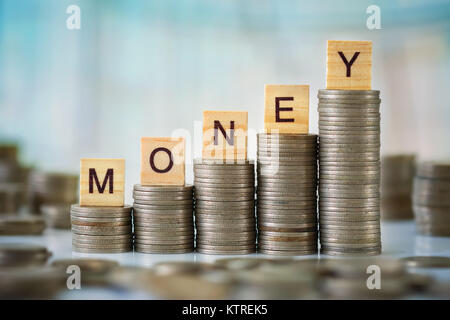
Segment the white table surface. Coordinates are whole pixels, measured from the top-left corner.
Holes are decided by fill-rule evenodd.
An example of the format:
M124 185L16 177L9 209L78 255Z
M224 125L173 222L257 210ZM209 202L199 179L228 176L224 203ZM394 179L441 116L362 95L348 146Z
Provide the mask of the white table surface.
M118 261L121 265L134 266L143 266L150 267L157 262L164 261L192 261L211 262L225 256L209 255L196 253L182 254L148 254L132 252L115 254L87 254L72 252L71 237L71 232L68 230L55 230L47 229L42 236L0 236L0 243L15 242L40 244L46 246L53 254L50 261L63 258L71 258L90 257L111 259ZM415 230L415 226L413 221L405 222L382 222L382 238L383 252L381 257L400 257L424 255L443 256L450 257L450 237L435 237L418 235ZM74 290L67 294L62 295L60 298L65 299L131 299L152 298L146 294L137 292L133 293L116 292L112 290ZM428 269L423 272L432 275L437 279L441 281L450 281L450 269ZM311 258L311 256L303 256L297 258ZM333 257L326 256L328 259ZM259 254L253 254L254 257Z

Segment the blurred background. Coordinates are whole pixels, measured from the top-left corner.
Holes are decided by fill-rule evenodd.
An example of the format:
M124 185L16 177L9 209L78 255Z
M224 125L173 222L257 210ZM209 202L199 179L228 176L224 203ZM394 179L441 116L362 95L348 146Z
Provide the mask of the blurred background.
M0 0L0 143L19 143L21 163L48 171L63 171L78 174L80 157L118 157L126 159L127 203L131 198L132 185L139 182L139 137L182 135L188 137L188 158L201 156L201 122L203 110L245 110L249 112L249 158L255 158L256 146L254 134L263 129L264 84L310 84L310 131L317 134L317 90L325 87L326 57L326 40L373 40L373 89L381 89L382 105L382 154L417 153L420 159L450 159L450 97L450 0L371 1L359 0L338 1L248 0L132 0ZM70 15L65 11L72 4L81 8L81 30L69 30L65 23ZM371 14L365 13L369 5L378 5L381 10L381 29L369 30L365 22ZM187 181L192 182L192 167L187 166Z

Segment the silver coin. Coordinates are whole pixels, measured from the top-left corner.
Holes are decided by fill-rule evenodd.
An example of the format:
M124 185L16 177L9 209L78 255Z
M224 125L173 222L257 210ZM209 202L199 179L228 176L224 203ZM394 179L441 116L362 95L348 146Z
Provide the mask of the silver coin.
M133 241L131 235L128 239L124 240L125 239L107 240L103 240L95 239L97 240L78 238L72 238L72 244L78 246L84 246L82 245L89 246L99 246L112 245L110 246L119 245L131 245Z
M288 251L293 250L317 250L318 245L317 241L303 242L267 242L263 241L265 242L258 242L258 248L262 249L273 250L284 250Z
M278 210L306 210L315 209L316 207L316 203L310 202L306 203L294 204L287 204L271 203L267 200L268 201L263 201L258 203L257 208L257 210L265 209Z
M97 235L114 235L127 234L131 233L131 225L114 227L104 227L86 226L82 226L72 225L72 228L71 228L73 232L78 234Z
M194 235L194 228L177 230L151 230L144 228L142 229L135 229L134 233L136 238L155 237L190 237Z
M243 250L247 250L256 249L256 243L247 244L243 245L217 245L211 244L211 245L203 243L197 243L196 248L199 249L219 251L226 251Z
M81 223L86 222L86 223L93 222L91 223L101 222L106 223L125 222L131 222L131 215L126 216L128 217L81 217L73 216L71 217L72 221L76 221Z
M154 219L181 219L185 220L187 219L191 219L193 215L193 211L191 210L189 211L178 211L180 212L166 211L152 212L150 213L146 211L137 211L133 212L133 217L147 219L147 218Z
M254 208L248 209L244 209L226 210L228 211L220 210L214 210L198 209L197 207L195 214L196 217L207 216L223 217L227 216L234 217L238 219L242 217L250 216L254 215Z
M153 247L149 248L147 246L139 245L135 245L135 250L136 252L152 254L181 254L190 253L194 251L194 248L188 247L175 249L169 248L164 247L164 248Z
M92 218L110 218L108 217L115 218L126 218L131 216L131 211L127 212L110 213L104 212L89 212L83 213L79 212L71 211L70 216L74 217L78 217L83 218L81 217Z
M322 237L320 238L320 242L324 244L325 246L329 248L336 247L343 247L341 248L350 247L370 247L379 246L381 242L380 241L380 237L374 236L374 237L363 239L354 239L334 237Z
M378 90L352 90L330 89L319 89L318 93L318 97L322 96L326 96L329 95L341 97L342 96L348 96L356 98L356 97L363 96L368 96L373 97L371 96L379 97L380 91Z
M226 175L228 174L220 175L208 175L208 177L198 176L200 175L195 174L194 177L194 185L201 184L213 184L230 183L251 184L254 179L254 174L252 173L253 174L239 175Z
M355 248L347 247L339 247L335 246L323 245L321 243L321 251L323 250L335 252L348 253L363 253L373 251L377 251L375 250L381 251L381 244L370 247L362 247L364 248L358 247L353 247Z
M450 268L450 258L448 257L436 256L413 256L411 257L407 257L401 258L401 261L407 266L405 267L414 268Z
M161 197L181 196L185 196L189 197L190 194L191 196L193 189L193 185L186 190L184 191L147 191L133 190L133 195L143 196L156 197L160 196Z
M155 200L151 199L147 200L142 198L143 197L139 197L134 199L134 204L146 205L155 206L163 206L184 205L189 206L187 205L192 205L192 199L182 200L173 200L169 199L165 200Z
M378 115L356 117L334 116L319 114L319 122L324 122L322 121L331 122L342 122L349 123L360 124L365 121L376 122L380 122L381 117Z
M380 217L380 213L378 213L371 215L362 214L356 215L357 214L349 215L345 215L329 214L321 212L320 214L319 221L322 222L330 221L334 222L347 221L379 221Z
M257 153L262 155L267 154L288 154L286 155L294 154L294 155L298 154L303 155L308 154L313 156L317 154L317 144L311 145L299 145L299 146L291 144L290 145L278 144L267 144L259 142L257 148Z
M378 232L367 231L363 232L364 231L358 231L360 232L354 231L348 232L336 230L331 230L333 231L328 231L320 232L320 237L321 239L332 238L355 241L363 241L374 238L378 238L381 239L381 234L378 230Z
M246 193L244 194L250 193L254 193L255 189L253 186L249 187L240 188L234 187L236 188L227 188L221 187L219 186L215 188L199 187L196 186L195 190L195 194L203 193L206 194L212 194L216 193L223 194L237 194L235 193L241 194Z
M86 235L72 233L72 239L77 239L87 240L98 241L102 240L107 241L112 240L110 241L119 240L128 240L131 238L131 234L108 235Z
M310 226L313 225L317 225L317 219L316 217L312 217L299 219L293 220L295 219L269 219L261 217L258 217L258 225L269 226L267 225L283 226L290 225L291 227L295 227L299 225L306 225Z
M244 183L238 183L234 182L226 183L203 183L195 182L195 184L197 187L204 188L215 188L219 187L224 188L243 188L254 187L255 183L254 181L250 181L252 182Z
M192 185L174 186L165 185L163 186L145 186L138 184L134 185L134 191L151 192L188 192L192 189Z
M358 123L358 122L339 121L327 120L319 120L318 125L320 126L341 127L353 128L354 127L358 128L369 127L380 127L380 121L378 120L367 120L365 121L363 120Z
M148 244L153 245L151 244L158 245L158 244L165 245L183 245L181 244L189 245L193 245L194 241L193 237L189 238L185 237L186 238L160 238L154 237L152 238L136 237L134 241L135 244Z
M380 143L380 137L379 133L362 135L346 134L328 133L324 132L320 134L320 139L321 145L332 144L361 144L363 143L376 144Z
M258 140L261 139L274 139L290 141L294 140L301 141L314 141L318 138L316 134L308 134L282 133L278 134L266 133L258 133L257 136Z
M250 254L256 252L256 247L255 249L253 248L238 250L211 250L203 248L196 248L196 252L201 253L199 254L216 255L243 255Z
M132 210L132 206L126 205L122 207L83 207L77 204L73 204L70 209L72 212L87 213L99 213L101 212L107 214L112 213L116 213L121 212L128 213Z
M299 151L295 150L289 151L283 151L274 149L276 150L257 150L257 164L263 163L264 164L268 163L269 160L280 159L280 162L292 160L296 160L300 162L308 163L312 162L317 159L317 149L309 151Z
M208 201L227 202L231 202L246 201L251 200L255 198L255 194L245 195L239 195L241 196L235 195L215 195L209 196L203 195L199 194L201 195L196 195L195 199L198 201Z
M297 250L292 250L287 251L279 250L274 250L258 248L258 253L262 254L280 256L288 256L307 255L314 255L318 253L317 249Z
M194 165L197 166L203 166L201 165L210 166L224 166L222 165L231 166L248 166L253 164L253 160L246 160L240 159L236 160L230 159L211 159L195 158L194 161Z
M136 245L135 247L135 251L138 252L142 253L155 254L182 254L189 253L194 251L193 248L184 248L178 249L160 248L162 249L154 248L150 248L150 249L146 247Z
M183 204L176 204L176 202L173 203L175 204L169 205L153 205L136 203L136 201L133 205L136 211L142 211L140 212L149 211L173 211L184 210L182 211L188 210L192 211L193 209L193 203L187 205Z
M336 132L342 134L356 134L367 133L371 133L375 134L380 133L380 128L375 126L365 127L357 127L353 126L351 127L335 126L331 126L319 125L319 132L324 133L331 133ZM322 148L319 149L322 150Z
M196 202L196 210L204 208L204 209L213 210L220 209L218 210L227 209L231 210L234 209L245 209L254 208L254 200L242 201L234 201L226 202L214 201L202 200Z
M161 245L166 246L175 245L184 245L189 246L187 245L193 246L193 238L191 239L150 239L140 238L140 237L135 239L135 244L152 245Z
M116 248L88 248L82 247L84 248L73 246L72 249L73 251L83 253L122 253L132 251L132 247Z
M356 108L351 108L349 104L345 105L344 104L337 107L335 105L327 104L320 104L318 108L318 112L322 115L326 115L335 116L333 115L342 116L358 116L356 117L367 115L379 115L381 110L375 106L367 106Z
M257 194L271 196L275 196L279 195L292 196L298 195L300 197L309 197L316 196L317 192L317 182L312 182L308 184L299 184L291 183L275 182L271 181L271 182L262 183L258 185L257 190Z
M158 195L154 196L153 195L149 196L146 196L136 195L134 193L133 198L136 201L152 202L155 201L179 201L192 200L193 196L193 193L188 196L162 196Z
M324 191L319 193L319 197L325 198L325 197L329 198L347 200L353 199L357 200L362 199L379 197L379 192L372 192L374 191L368 192L338 192Z
M196 225L197 230L212 230L233 229L233 226L234 227L236 231L241 230L253 230L255 226L255 222L251 220L247 221L243 220L245 221L236 221L235 223L231 222L227 224L227 223L223 222L219 224L220 223L214 222L210 222L196 221L195 225Z
M300 214L295 210L291 210L292 212L285 210L276 210L276 213L267 213L263 211L258 211L258 219L262 219L275 220L279 219L282 220L288 220L286 219L296 220L309 219L316 218L317 212L314 210L309 210L311 211L305 214ZM285 211L287 211L289 212L286 215Z
M72 241L72 248L79 248L98 249L127 249L132 247L132 246L131 242L124 243L104 244L81 243Z
M256 239L256 234L253 230L253 232L231 233L224 233L208 232L204 232L198 235L197 238L201 238L211 240L241 240Z
M289 237L277 236L279 237L267 236L264 234L260 234L258 237L258 244L261 243L277 243L279 242L284 243L288 243L305 244L305 243L318 245L317 244L317 237L316 235L312 236L305 236Z

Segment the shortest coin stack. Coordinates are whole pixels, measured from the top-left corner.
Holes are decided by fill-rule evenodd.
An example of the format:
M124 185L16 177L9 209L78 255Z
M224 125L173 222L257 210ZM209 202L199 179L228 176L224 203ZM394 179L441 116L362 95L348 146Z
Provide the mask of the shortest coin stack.
M72 247L74 251L85 253L114 253L127 252L132 249L132 219L131 214L132 206L116 207L82 207L77 204L71 205L72 241Z
M416 176L414 180L413 195L414 212L417 229L422 234L436 236L450 236L450 163L424 162L418 165Z
M185 253L192 252L194 248L193 204L193 187L188 185L186 186L149 186L135 185L133 193L134 203L134 210L133 214L135 238L135 250L144 253L160 253L164 254L173 253Z

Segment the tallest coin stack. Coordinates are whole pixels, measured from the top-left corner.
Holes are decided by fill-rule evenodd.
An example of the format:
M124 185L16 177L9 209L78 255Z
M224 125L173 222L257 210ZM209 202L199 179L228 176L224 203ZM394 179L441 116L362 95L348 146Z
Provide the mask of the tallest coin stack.
M381 253L380 218L380 107L379 91L369 90L319 90L319 137L320 141L319 152L319 214L321 253L333 255L375 255Z

